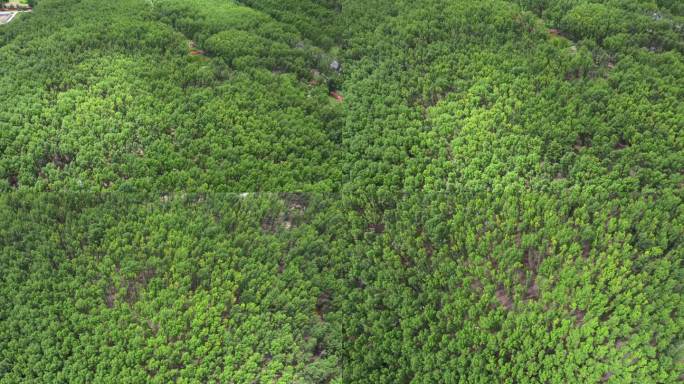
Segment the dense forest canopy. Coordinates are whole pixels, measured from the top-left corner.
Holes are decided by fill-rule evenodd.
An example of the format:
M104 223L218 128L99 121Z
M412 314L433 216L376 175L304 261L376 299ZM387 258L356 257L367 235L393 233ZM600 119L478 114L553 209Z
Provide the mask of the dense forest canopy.
M3 30L2 62L5 68L2 93L8 102L2 112L2 189L29 187L36 191L160 190L256 191L283 190L329 191L340 177L336 149L339 145L340 106L329 102L326 84L311 86L305 81L324 55L322 50L303 38L296 29L261 12L225 1L158 1L150 3L137 0L109 2L95 1L42 1L31 14L15 21ZM198 46L206 54L193 55L191 46Z
M0 30L0 206L0 383L195 383L675 383L684 380L684 4L671 0L480 0L240 0L39 0Z

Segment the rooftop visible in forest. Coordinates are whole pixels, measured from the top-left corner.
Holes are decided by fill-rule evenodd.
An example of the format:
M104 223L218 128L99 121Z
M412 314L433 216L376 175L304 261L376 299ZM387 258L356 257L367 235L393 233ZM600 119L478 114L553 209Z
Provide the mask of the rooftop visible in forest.
M6 24L13 20L18 12L31 12L31 7L26 4L15 2L0 2L0 25Z

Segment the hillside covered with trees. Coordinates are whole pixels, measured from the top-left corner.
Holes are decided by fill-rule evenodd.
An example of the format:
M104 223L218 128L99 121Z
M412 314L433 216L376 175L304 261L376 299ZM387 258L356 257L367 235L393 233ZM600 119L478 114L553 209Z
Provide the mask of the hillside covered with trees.
M684 4L671 0L240 0L36 0L30 13L19 14L0 31L0 219L0 383L678 383L684 378Z

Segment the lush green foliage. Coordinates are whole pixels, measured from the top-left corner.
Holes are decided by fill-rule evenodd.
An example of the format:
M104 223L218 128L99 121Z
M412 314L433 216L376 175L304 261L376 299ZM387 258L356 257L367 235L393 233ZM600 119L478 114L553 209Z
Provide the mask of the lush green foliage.
M684 138L684 10L679 1L495 0L478 1L126 0L117 2L41 0L33 13L0 28L1 94L6 101L0 113L0 198L0 321L0 382L471 383L672 383L684 377ZM342 103L329 97L332 90L344 95ZM339 73L329 67L334 59L343 65Z
M339 175L335 151L339 144L340 106L329 103L325 83L315 88L302 81L317 63L317 49L306 42L303 48L290 48L299 38L297 32L259 12L220 1L198 1L195 7L179 1L155 2L155 8L136 0L103 3L95 0L78 2L53 0L41 2L34 13L3 28L0 62L12 71L3 71L0 93L7 102L0 118L0 139L3 154L0 164L0 189L27 187L38 190L176 190L188 188L195 190L331 190ZM188 46L191 40L208 55L190 55Z
M297 195L286 195L283 200L274 195L231 196L223 195L216 199L202 195L170 196L155 200L126 194L91 195L87 194L19 194L2 198L2 217L16 217L11 225L2 229L2 326L0 330L0 380L4 382L169 382L175 380L201 382L249 382L258 377L261 382L322 382L338 370L335 356L325 354L322 349L330 337L329 327L316 312L324 274L319 273L323 240L304 211L307 201Z

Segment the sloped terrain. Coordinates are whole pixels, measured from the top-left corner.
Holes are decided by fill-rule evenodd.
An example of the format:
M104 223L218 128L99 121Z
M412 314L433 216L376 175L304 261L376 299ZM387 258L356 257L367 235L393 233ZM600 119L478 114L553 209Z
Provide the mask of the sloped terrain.
M124 0L119 2L40 0L32 13L0 28L1 94L5 102L0 112L0 289L0 382L443 383L675 383L684 376L684 301L682 295L684 243L684 87L684 8L676 1L340 1Z

